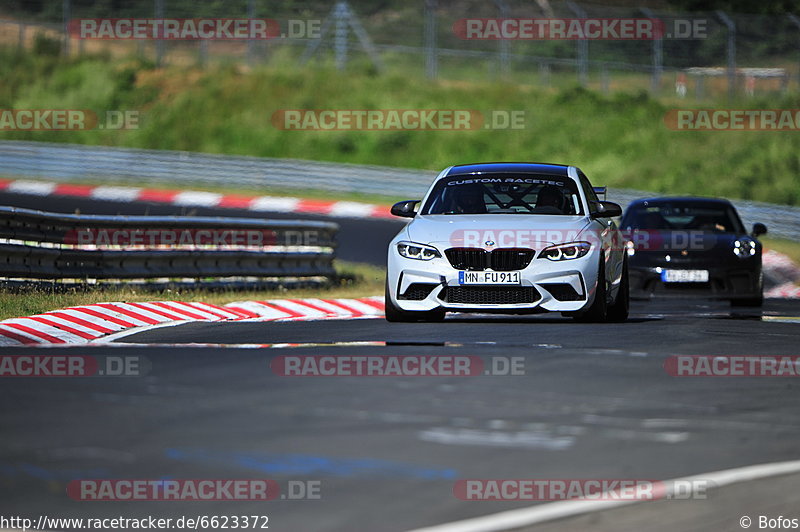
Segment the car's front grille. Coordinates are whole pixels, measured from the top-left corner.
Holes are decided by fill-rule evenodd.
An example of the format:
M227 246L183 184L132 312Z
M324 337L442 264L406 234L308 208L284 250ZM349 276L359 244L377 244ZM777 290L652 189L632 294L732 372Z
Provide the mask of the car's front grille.
M547 284L542 284L541 287L548 291L557 301L576 301L583 300L585 297L577 293L573 286L567 283L551 283Z
M451 265L458 270L482 271L490 268L495 271L508 271L521 270L527 267L535 255L535 250L524 248L502 248L491 251L474 248L450 248L444 251Z
M487 254L483 249L469 248L450 248L444 252L453 267L459 270L484 270L488 267Z
M448 303L471 304L489 304L494 305L509 304L532 303L540 299L540 293L533 287L522 287L518 286L512 287L482 286L465 287L455 286L448 286L439 294L439 298Z
M438 284L422 283L412 283L402 295L398 296L398 299L405 300L414 300L418 301L423 300L427 297Z

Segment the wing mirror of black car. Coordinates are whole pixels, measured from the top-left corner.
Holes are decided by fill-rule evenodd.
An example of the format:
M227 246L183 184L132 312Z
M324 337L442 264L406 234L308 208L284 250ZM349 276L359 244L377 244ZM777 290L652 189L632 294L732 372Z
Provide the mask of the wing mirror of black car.
M767 234L768 231L766 226L762 223L755 223L753 226L752 231L752 235L753 237L757 237L764 234Z
M413 218L416 214L414 210L415 206L419 203L419 200L406 200L394 204L391 208L391 214L396 216L403 217Z
M621 206L615 203L607 201L596 201L598 202L593 202L596 210L592 213L592 217L597 218L608 218L617 217L622 215L622 210Z

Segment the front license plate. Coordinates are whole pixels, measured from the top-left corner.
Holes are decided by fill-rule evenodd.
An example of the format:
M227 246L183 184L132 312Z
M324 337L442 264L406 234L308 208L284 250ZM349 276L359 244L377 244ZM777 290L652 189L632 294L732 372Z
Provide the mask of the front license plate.
M708 282L709 278L709 274L708 270L670 270L663 270L661 274L662 281L668 283L697 283Z
M485 285L489 284L498 285L519 285L521 280L519 271L504 272L484 271L459 271L459 285Z

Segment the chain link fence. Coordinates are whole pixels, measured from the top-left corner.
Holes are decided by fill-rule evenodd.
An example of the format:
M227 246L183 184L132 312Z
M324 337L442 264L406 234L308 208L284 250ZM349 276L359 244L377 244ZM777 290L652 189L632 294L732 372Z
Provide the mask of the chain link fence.
M504 79L550 87L581 85L604 91L646 89L656 94L698 99L722 95L751 97L800 89L800 18L790 13L781 16L749 15L721 12L670 12L639 7L614 7L560 0L464 0L454 1L434 0L367 2L354 0L350 2L237 0L196 3L188 0L116 0L112 2L85 2L77 0L46 0L33 4L13 0L7 17L0 21L0 43L30 48L39 34L60 41L62 52L71 55L91 53L138 54L161 64L202 64L225 62L251 64L307 65L328 61L340 68L362 65L379 70L414 72L438 79ZM270 19L280 28L275 38L247 40L142 40L80 39L74 30L75 20L122 18L147 19ZM659 30L650 37L615 39L613 32L590 35L549 33L542 38L495 38L487 31L479 38L463 32L466 21L510 20L571 21L655 21Z

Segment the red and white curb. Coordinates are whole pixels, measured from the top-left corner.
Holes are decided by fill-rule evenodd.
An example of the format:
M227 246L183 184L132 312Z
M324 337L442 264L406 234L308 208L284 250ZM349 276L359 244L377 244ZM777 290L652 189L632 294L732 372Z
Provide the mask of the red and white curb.
M89 198L97 200L127 202L136 201L162 203L180 206L241 209L250 211L313 214L349 218L394 218L390 213L389 206L347 201L328 201L288 197L223 194L200 191L173 190L115 186L78 185L39 181L0 179L0 190L13 193L43 196L60 196Z
M792 261L790 257L772 250L764 250L762 257L762 262L765 274L778 284L769 290L765 291L764 296L768 298L773 298L796 299L800 298L800 267Z
M186 322L205 321L209 322L243 320L268 321L309 320L355 318L381 318L384 312L383 297L377 296L357 299L292 299L238 302L222 306L205 303L168 301L137 303L100 303L63 309L32 316L0 321L0 346L67 344L84 344L118 338L147 329L181 324Z
M100 303L57 310L33 316L10 319L0 322L0 346L64 344L83 344L120 338L146 329L180 324L191 321L220 321L241 320L274 321L367 318L376 318L384 316L384 302L381 296L354 299L287 299L235 302L222 306L205 303L168 301L135 303ZM793 284L800 279L800 268L784 255L770 250L764 253L764 266L769 275L782 283L764 293L767 298L800 298L800 286Z

